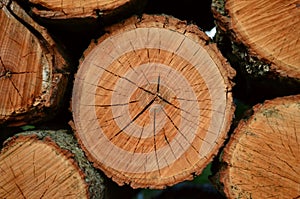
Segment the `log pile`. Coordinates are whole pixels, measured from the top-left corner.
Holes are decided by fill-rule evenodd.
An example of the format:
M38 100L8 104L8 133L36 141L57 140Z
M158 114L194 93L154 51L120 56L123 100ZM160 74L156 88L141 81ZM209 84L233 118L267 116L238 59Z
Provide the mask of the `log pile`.
M240 0L212 0L211 9L217 31L216 36L211 40L198 25L188 23L185 19L163 13L149 14L143 12L148 2L140 0L124 0L54 1L32 0L24 1L0 0L0 23L1 27L0 38L0 138L5 141L0 153L0 198L35 198L58 197L85 198L115 198L113 183L120 187L163 189L174 186L184 181L190 181L201 173L207 165L212 164L213 174L212 183L225 198L300 198L299 142L300 106L300 3L296 0L286 1ZM239 101L244 101L250 108L241 120L238 114L240 107ZM18 133L23 125L34 125L35 131ZM80 49L72 49L70 42L79 43L83 39L88 45L79 45ZM4 133L13 129L8 139Z

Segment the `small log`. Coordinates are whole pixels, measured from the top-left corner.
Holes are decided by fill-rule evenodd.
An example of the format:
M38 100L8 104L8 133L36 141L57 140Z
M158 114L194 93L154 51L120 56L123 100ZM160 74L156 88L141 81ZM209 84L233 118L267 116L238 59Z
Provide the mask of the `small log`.
M52 0L24 0L22 1L18 1L22 7L36 22L46 27L48 31L52 34L56 42L65 46L67 52L69 52L77 62L82 54L84 49L88 46L92 38L97 38L103 34L103 27L117 22L129 17L134 14L138 14L142 13L147 1L148 0L82 0L78 1Z
M94 164L120 185L126 183L135 188L140 187L162 188L186 180L192 179L193 175L199 174L212 159L222 145L230 126L234 110L231 93L232 83L230 79L234 76L235 72L228 64L216 47L202 31L195 25L191 25L170 16L152 15L143 15L143 18L133 17L106 29L107 33L89 46L85 53L75 78L72 99L72 109L77 138L88 157Z
M35 23L15 2L10 2L5 4L1 0L0 19L0 24L1 28L0 35L0 45L1 43L0 53L0 124L6 123L7 125L14 126L22 125L28 122L35 122L46 119L49 119L60 106L64 96L65 88L67 84L68 75L66 71L68 66L67 58L58 49L55 43L44 28Z
M300 128L300 95L277 98L255 106L253 115L245 121L241 121L226 146L222 158L223 166L219 173L215 177L219 178L224 187L224 192L228 198L300 198L300 144L299 140Z
M18 198L90 198L99 199L104 198L104 182L99 172L95 170L85 157L83 152L78 146L73 136L65 130L59 130L57 131L33 131L18 134L6 141L0 155L0 173L1 177L0 186L0 194L1 198L13 199Z
M66 25L69 24L66 22L78 23L82 22L86 24L92 22L100 22L104 24L111 23L115 22L134 14L140 13L146 4L147 0L86 0L82 1L44 0L27 0L21 4L28 9L30 13L45 21L54 20L53 23L56 23L60 21Z
M258 96L265 96L269 99L279 96L297 94L300 92L300 46L299 38L300 28L300 5L299 0L284 1L280 0L251 0L247 1L231 0L213 0L212 5L212 9L217 27L217 32L216 41L220 49L236 70L240 78L236 81L244 98L254 98ZM259 93L256 95L252 93Z

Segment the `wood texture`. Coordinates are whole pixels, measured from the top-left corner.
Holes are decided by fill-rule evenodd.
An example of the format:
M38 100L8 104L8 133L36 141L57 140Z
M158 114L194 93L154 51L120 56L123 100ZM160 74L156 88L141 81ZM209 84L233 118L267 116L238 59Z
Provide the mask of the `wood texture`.
M45 109L54 110L59 107L61 101L64 95L65 88L67 83L67 74L62 71L65 71L68 65L65 59L59 51L45 29L34 22L16 3L12 2L5 4L1 0L2 4L0 12L0 24L1 28L0 35L0 96L0 124L7 123L10 125L21 125L27 122L34 122L48 117L52 114L47 114Z
M225 165L220 173L220 179L224 186L225 192L228 198L300 198L300 144L299 140L300 130L300 95L284 97L267 101L263 104L256 105L254 108L254 114L246 121L241 121L227 145L226 145L222 159Z
M234 76L235 72L221 55L214 44L209 43L208 37L194 25L188 25L184 22L169 16L143 15L142 19L134 17L106 29L108 33L92 43L86 52L75 79L72 100L72 109L77 138L90 159L96 167L100 168L110 177L119 184L130 184L133 188L141 187L162 188L185 180L192 179L193 175L200 174L202 170L211 160L223 143L230 125L234 109L232 102L231 90L232 84L230 79Z
M95 198L99 199L104 197L104 189L103 180L100 175L91 165L86 159L82 150L78 147L74 138L64 130L56 131L37 131L18 134L6 141L5 145L0 154L0 194L1 198L13 199L18 198Z
M270 71L274 71L284 77L300 78L300 44L299 40L300 30L300 8L298 0L285 1L277 0L269 0L271 1L259 0L242 1L234 0L214 0L212 5L218 27L229 35L230 33L230 38L238 47L241 44L245 46L247 52L236 52L243 59L247 60L246 70L250 73L267 73ZM238 49L234 49L232 50L241 51Z
M30 8L33 13L38 16L45 19L72 19L97 18L101 21L108 21L114 18L119 18L119 20L123 18L128 16L129 14L133 14L139 12L144 6L146 2L145 0L81 0L75 1L65 0L28 0L28 2L31 8Z

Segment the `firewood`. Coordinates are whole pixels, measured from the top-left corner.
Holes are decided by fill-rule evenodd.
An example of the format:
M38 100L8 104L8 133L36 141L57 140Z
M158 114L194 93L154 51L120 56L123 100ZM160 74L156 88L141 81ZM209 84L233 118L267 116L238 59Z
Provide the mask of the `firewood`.
M0 194L1 198L13 199L20 198L90 198L99 199L104 198L104 182L99 172L93 168L90 162L88 162L83 152L78 146L73 136L67 130L59 130L55 131L33 131L17 134L6 141L4 147L0 153Z
M239 85L242 95L252 98L269 99L279 96L297 94L300 92L300 46L299 38L300 28L300 14L299 9L300 5L298 0L285 1L279 0L251 0L247 1L231 0L214 0L212 4L212 9L217 27L216 41L220 49L229 60L231 64L237 71L239 78L236 82ZM251 90L247 93L242 91L247 91L247 89Z
M300 198L300 144L299 140L300 128L300 95L291 96L278 98L264 102L255 106L253 115L245 121L241 121L226 146L222 158L222 167L217 175L215 175L215 179L220 180L227 198Z
M196 25L191 25L170 16L156 15L144 15L140 18L133 17L106 29L107 33L92 43L85 52L75 79L72 97L72 109L77 139L91 161L107 175L120 185L127 184L135 188L142 187L161 188L175 184L182 181L192 179L194 175L198 175L212 159L224 142L231 123L234 110L231 92L233 84L231 80L236 73L226 61L216 47L202 31Z
M67 69L68 65L67 57L61 52L47 32L46 29L36 23L14 2L5 3L1 1L0 20L1 31L0 32L0 45L1 43L0 53L0 124L5 123L12 126L22 125L28 122L35 122L50 118L60 106L63 99L68 77Z
M86 26L88 23L98 21L105 24L114 22L122 19L134 14L140 13L148 0L96 0L66 1L60 0L60 1L54 0L30 0L23 2L24 7L29 7L29 12L43 20L56 20L56 22L62 21L62 23L68 23L62 20L72 20L72 23L84 22Z

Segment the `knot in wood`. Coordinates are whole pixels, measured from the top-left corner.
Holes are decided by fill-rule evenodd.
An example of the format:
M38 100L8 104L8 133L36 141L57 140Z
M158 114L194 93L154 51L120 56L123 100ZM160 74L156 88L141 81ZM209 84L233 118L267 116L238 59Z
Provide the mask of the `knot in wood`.
M9 78L11 78L12 74L12 72L8 70L8 71L5 72L4 77Z

